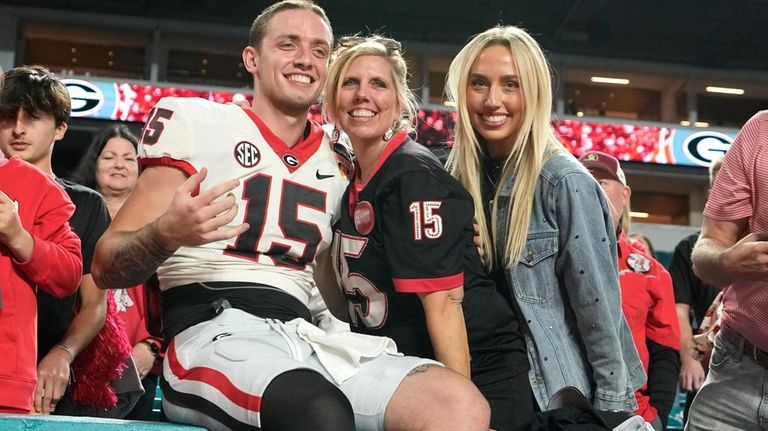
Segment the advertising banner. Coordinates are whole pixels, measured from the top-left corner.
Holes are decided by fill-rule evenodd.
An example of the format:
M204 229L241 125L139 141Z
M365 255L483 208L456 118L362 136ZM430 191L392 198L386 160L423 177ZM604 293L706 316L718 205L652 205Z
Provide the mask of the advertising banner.
M611 154L623 161L705 167L727 150L735 137L736 131L727 133L698 128L670 127L647 125L639 125L576 119L559 119L552 122L553 129L566 148L577 157L591 150L598 150ZM69 90L72 101L72 117L80 117L129 122L145 122L151 108L163 97L199 97L219 103L251 100L250 91L241 93L229 91L207 90L112 81L76 79L62 79ZM442 109L426 109L418 111L416 140L428 146L450 145L452 139L451 133L456 122L456 112ZM320 107L316 105L310 111L310 118L321 123Z

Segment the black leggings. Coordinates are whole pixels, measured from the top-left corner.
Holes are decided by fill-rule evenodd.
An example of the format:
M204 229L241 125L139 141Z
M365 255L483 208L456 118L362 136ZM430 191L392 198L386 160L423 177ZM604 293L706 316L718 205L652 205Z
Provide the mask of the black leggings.
M527 371L505 380L477 386L490 404L491 410L491 428L500 431L516 431L527 430L532 421L534 414L538 409L531 390Z
M284 373L275 378L268 386L263 394L261 408L261 430L266 431L276 430L283 431L297 430L336 431L355 430L353 407L340 389L316 372L309 370L292 370Z

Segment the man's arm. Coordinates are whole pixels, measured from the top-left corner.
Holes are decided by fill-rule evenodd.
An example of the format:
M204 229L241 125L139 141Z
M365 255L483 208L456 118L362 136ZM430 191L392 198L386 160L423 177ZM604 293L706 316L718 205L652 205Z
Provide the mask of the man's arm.
M32 235L23 228L21 221L17 212L16 203L9 198L6 194L0 191L0 244L5 245L17 261L28 261L32 256L34 245L34 239Z
M206 168L188 178L184 172L175 168L163 166L150 166L142 173L135 189L118 213L107 231L98 243L92 265L92 273L97 285L102 288L126 288L139 284L150 277L157 267L182 246L194 246L235 237L249 228L245 223L230 229L218 230L233 220L237 213L236 199L230 194L220 199L216 199L238 187L239 180L226 181L198 194L199 187L207 175Z
M745 229L748 219L744 218L736 220L717 220L704 216L701 235L694 247L692 256L695 273L702 279L716 286L728 286L737 281L750 280L765 280L768 276L768 233L750 233L739 240L739 236Z
M649 363L648 378L646 392L650 399L650 403L657 411L659 418L666 429L667 419L674 403L677 386L677 380L680 370L680 364L678 353L673 349L654 342L648 339L646 342L649 353Z
M79 289L81 304L80 309L73 319L63 338L59 341L58 345L53 347L40 362L37 369L38 379L34 394L34 408L37 413L48 414L55 410L57 401L62 397L68 385L70 378L70 366L76 356L86 348L96 336L104 324L106 312L106 292L96 286L90 274L84 274Z
M80 240L67 223L72 214L74 207L58 186L51 185L47 190L37 190L37 193L45 193L44 206L37 215L32 232L25 231L14 203L0 190L0 244L4 244L15 258L15 268L25 275L39 289L57 298L61 298L71 294L76 290L81 278L83 265L80 247Z
M705 372L700 361L693 357L691 353L693 350L693 333L689 319L689 304L677 303L676 306L677 315L680 328L680 337L681 346L679 354L681 367L680 370L680 387L687 391L697 391L701 386L705 378Z

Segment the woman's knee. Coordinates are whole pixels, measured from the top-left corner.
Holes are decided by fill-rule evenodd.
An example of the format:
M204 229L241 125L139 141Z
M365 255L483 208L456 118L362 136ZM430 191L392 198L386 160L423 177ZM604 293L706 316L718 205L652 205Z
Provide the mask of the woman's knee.
M385 428L389 430L412 429L442 429L487 430L490 422L490 408L486 400L470 380L459 374L439 366L420 366L411 371L401 383L387 406L385 417Z

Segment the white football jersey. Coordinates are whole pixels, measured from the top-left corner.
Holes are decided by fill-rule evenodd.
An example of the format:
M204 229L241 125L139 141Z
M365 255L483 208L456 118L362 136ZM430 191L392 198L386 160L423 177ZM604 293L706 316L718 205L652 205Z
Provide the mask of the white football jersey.
M290 148L272 133L254 113L234 105L223 105L197 98L164 98L153 109L143 132L139 152L141 166L161 165L177 167L190 175L206 167L209 173L201 186L203 190L234 178L240 179L240 185L233 192L238 201L238 214L228 227L233 227L245 222L249 223L250 229L236 238L195 247L182 247L158 268L158 275L162 290L189 283L212 281L236 281L260 283L282 289L307 304L314 283L312 276L316 254L328 247L332 238L331 226L338 217L341 198L347 183L340 171L329 140L319 125L312 122L309 136Z

